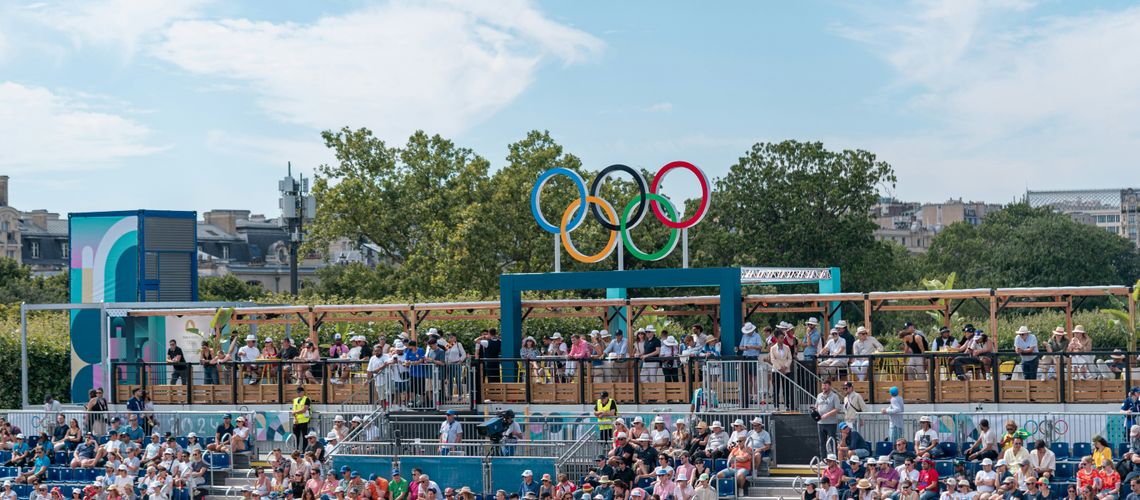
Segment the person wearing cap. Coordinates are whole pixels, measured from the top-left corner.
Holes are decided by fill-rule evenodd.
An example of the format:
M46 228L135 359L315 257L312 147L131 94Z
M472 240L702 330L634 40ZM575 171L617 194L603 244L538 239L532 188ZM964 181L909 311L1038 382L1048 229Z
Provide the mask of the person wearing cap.
M296 442L295 448L302 451L306 449L307 443L305 437L308 433L311 416L310 400L305 393L304 385L298 385L295 390L297 396L292 399L291 418L292 416L292 431Z
M540 487L540 483L534 480L533 472L529 469L523 471L521 475L522 479L518 492L520 497L525 497L528 492L537 496Z
M920 500L936 500L940 497L939 492L940 487L939 476L933 460L929 458L919 459L919 465L920 469L916 483L916 490L920 496Z
M1039 350L1038 339L1030 330L1026 325L1022 325L1017 331L1013 342L1015 350L1020 356L1021 361L1022 373L1025 380L1036 380L1039 358L1037 354Z
M665 467L657 467L654 471L656 479L652 484L652 493L662 499L668 498L675 493L677 484L672 479L669 469Z
M27 443L24 435L21 433L14 436L15 441L12 445L11 452L11 459L4 464L6 466L14 466L19 467L28 466L34 458L31 448Z
M439 434L440 444L440 455L448 455L453 446L462 442L462 427L456 418L456 412L453 410L447 410L445 417L445 421L441 423Z
M228 441L223 439L220 446L217 447L217 451L221 452L230 453L241 452L248 448L247 441L250 435L250 427L248 427L246 420L243 416L238 416L236 420Z
M602 352L602 356L610 359L619 360L629 357L628 345L621 330L614 331L613 339L609 341ZM608 361L609 371L610 375L609 380L617 382L625 382L624 371L620 369L617 361Z
M838 437L837 432L838 414L841 409L840 397L831 389L831 380L825 378L821 384L821 390L816 398L813 408L818 416L817 425L819 437L819 451L818 456L826 456L825 446L829 439Z
M853 350L853 356L867 356L878 353L884 350L883 346L875 337L871 336L870 331L864 326L859 326L856 331L857 338L854 343ZM851 360L851 370L855 374L859 381L865 381L870 362L870 358L856 358Z
M688 500L717 500L718 496L717 492L710 483L711 483L709 473L704 473L690 479L695 485L693 489L693 496ZM632 497L632 491L630 500L637 500Z
M834 378L838 378L848 365L849 359L844 356L848 356L847 345L847 340L839 335L839 329L833 328L829 332L827 339L822 349L819 353L819 366L828 368L821 370L821 375L826 374Z
M946 352L955 351L959 344L957 339L952 334L952 330L948 327L944 326L939 328L939 335L932 340L930 344L930 350L937 352Z
M663 373L660 367L660 363L656 359L660 354L662 346L662 342L656 335L656 330L654 325L650 324L644 328L645 335L645 339L642 346L640 378L640 382L651 383L661 382L663 379Z
M821 350L823 341L819 327L819 319L812 317L805 322L805 332L803 337L798 343L803 346L803 360L813 366L820 350Z
M899 488L900 476L899 471L892 466L890 458L884 454L876 460L877 469L874 475L875 486L881 495L889 495Z
M1000 476L994 466L994 460L988 457L981 460L981 467L975 475L974 482L978 493L990 493L994 492L999 484Z
M938 445L939 441L938 432L932 429L932 419L925 415L919 418L919 429L914 436L915 452L917 457L939 458L944 454Z
M727 457L728 453L729 440L729 436L724 430L719 421L714 421L710 428L711 432L708 437L705 447L693 457L694 461L702 460L708 458L716 459Z
M880 413L888 415L889 423L888 428L890 441L896 441L902 438L904 429L903 414L905 411L905 402L896 386L892 386L887 390L891 397L887 408L880 409Z
M89 431L84 434L83 441L76 448L72 455L72 459L69 465L73 468L83 467L88 468L94 467L97 463L96 458L98 446L93 433Z
M602 442L607 444L611 442L613 438L613 422L618 414L618 406L616 402L610 395L608 391L602 391L599 398L596 400L593 414L598 420L598 426Z
M870 456L871 450L871 445L864 439L860 433L855 430L846 422L840 422L837 427L839 433L838 444L838 455L840 460L844 460L850 457L856 457L862 459Z
M753 470L755 470L761 475L767 475L771 459L770 455L772 444L772 440L769 432L765 430L764 420L759 417L755 417L751 422L751 429L747 434L747 446L753 450Z

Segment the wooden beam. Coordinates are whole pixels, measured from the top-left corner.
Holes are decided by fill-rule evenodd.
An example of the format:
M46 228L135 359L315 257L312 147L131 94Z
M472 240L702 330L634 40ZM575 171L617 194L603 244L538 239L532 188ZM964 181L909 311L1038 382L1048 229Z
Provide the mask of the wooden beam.
M917 300L946 299L953 298L962 299L987 296L991 293L989 289L964 289L958 290L954 289L952 290L903 291L879 292L869 292L869 295L872 300Z
M1055 287L1051 288L1000 288L994 290L995 294L1003 297L1007 296L1022 297L1051 297L1059 295L1086 296L1123 295L1129 293L1128 287L1115 285L1108 285L1104 286Z
M746 295L741 300L746 303L765 302L804 302L827 301L831 302L840 301L856 301L863 300L865 294L861 293L839 293L835 294L758 294Z
M762 313L774 314L783 313L815 313L826 314L826 307L814 307L806 306L804 307L761 307L757 308L752 311L753 314Z
M938 311L943 309L943 307L935 302L934 304L915 304L911 305L897 304L882 304L876 307L876 311Z

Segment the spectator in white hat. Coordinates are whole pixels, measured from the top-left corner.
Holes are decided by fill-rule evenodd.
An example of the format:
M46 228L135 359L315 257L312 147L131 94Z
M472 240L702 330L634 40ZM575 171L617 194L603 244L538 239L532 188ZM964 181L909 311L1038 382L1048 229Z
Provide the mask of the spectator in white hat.
M640 381L646 383L654 383L663 381L663 373L661 369L661 364L657 357L661 355L662 342L656 335L656 330L654 325L650 324L644 328L645 338L642 349L641 360Z
M820 360L820 366L828 368L821 371L821 376L825 374L830 378L839 379L841 373L848 364L848 358L842 357L847 355L847 346L846 341L840 334L838 328L834 328L829 332L828 339L819 355Z
M858 356L868 356L882 351L884 347L876 338L871 335L869 330L864 326L859 326L856 331L857 338L854 343L853 355ZM851 361L851 370L855 374L859 381L865 381L870 362L870 358L856 358Z
M676 382L680 381L679 374L679 358L683 348L679 343L675 337L670 335L665 337L662 341L659 356L664 376L665 382Z
M244 363L243 368L244 378L247 384L254 383L256 375L256 370L253 364L261 355L261 353L257 346L257 335L250 334L245 337L246 344L237 350L237 363Z
M814 365L815 359L822 346L822 339L819 327L819 322L817 318L811 316L805 324L806 327L804 336L801 342L803 349L804 360Z

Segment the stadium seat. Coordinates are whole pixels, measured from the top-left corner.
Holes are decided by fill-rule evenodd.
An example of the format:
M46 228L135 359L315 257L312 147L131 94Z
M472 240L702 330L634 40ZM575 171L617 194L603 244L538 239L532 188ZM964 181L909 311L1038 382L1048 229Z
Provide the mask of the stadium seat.
M736 496L736 477L734 475L729 477L716 479L716 485L718 496L722 498L726 497L733 498Z
M98 444L100 444L100 445L104 444L108 441L109 437L110 436L99 436L97 440Z
M1072 479L1074 476L1075 465L1070 462L1064 462L1058 461L1056 465L1055 478L1062 481Z
M222 469L230 467L230 456L225 453L211 453L207 455L206 462L213 468L217 469L222 468Z
M937 472L940 477L949 477L953 474L954 468L953 462L949 460L939 460L935 462L935 467Z
M728 467L728 459L715 459L714 462L713 472L718 473Z
M54 462L57 464L65 464L69 462L68 453L63 451L55 452Z
M188 438L186 437L176 437L176 443L183 449L185 449L188 445Z
M1072 444L1072 457L1074 460L1078 460L1084 456L1088 456L1092 454L1092 447L1091 443L1085 442L1080 442Z
M1054 442L1050 444L1050 449L1054 452L1055 456L1058 461L1067 459L1070 455L1070 450L1069 443L1065 442Z
M939 442L938 447L943 451L943 457L948 459L957 457L958 452L958 448L957 443L953 442Z
M915 447L913 442L908 441L907 444L907 448L906 448L909 453L914 454L915 452Z
M652 483L653 482L651 478L641 478L636 482L636 487L640 488L645 489L649 488Z
M713 468L713 460L711 459L704 459L704 464L706 469L712 470Z
M38 442L39 437L34 435L33 436L29 436L26 440L27 445L31 448L35 448Z
M1115 454L1116 453L1115 457L1122 457L1129 449L1129 443L1118 443Z
M965 461L965 466L967 473L970 477L976 476L978 470L981 470L981 466L979 462L975 461Z
M11 452L9 451L0 451L0 462L4 462L5 463L10 460L11 460Z
M878 456L889 455L892 449L892 444L887 441L880 441L875 443L875 455Z

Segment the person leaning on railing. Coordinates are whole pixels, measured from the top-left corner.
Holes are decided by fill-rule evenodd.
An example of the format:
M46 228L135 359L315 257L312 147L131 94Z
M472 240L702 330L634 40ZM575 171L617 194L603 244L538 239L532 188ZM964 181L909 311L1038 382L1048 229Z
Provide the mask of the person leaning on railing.
M985 355L995 352L993 344L985 333L981 330L977 330L972 332L967 332L970 336L969 340L963 344L960 348L961 355L954 358L951 363L951 368L957 378L962 381L966 380L965 371L965 366L986 366L989 357Z
M853 355L858 356L866 356L878 353L884 349L883 345L877 340L865 326L859 326L856 331L857 337L854 343L853 350ZM856 376L859 381L865 381L870 362L870 358L858 358L851 360L851 370Z
M1082 325L1076 325L1072 332L1073 335L1066 350L1071 353L1084 353L1091 352L1093 348L1093 341L1087 334ZM1089 366L1094 364L1094 356L1086 354L1073 355L1071 359L1072 367L1072 378L1077 380L1089 378Z

